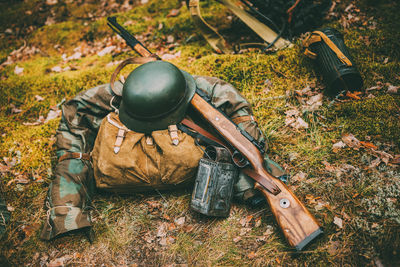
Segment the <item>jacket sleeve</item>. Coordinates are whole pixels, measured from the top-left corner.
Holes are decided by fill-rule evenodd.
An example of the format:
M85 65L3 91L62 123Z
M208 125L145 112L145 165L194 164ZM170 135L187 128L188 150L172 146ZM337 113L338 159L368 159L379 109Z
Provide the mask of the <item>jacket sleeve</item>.
M54 174L54 178L50 185L45 203L47 210L47 218L41 236L42 239L49 240L63 233L80 228L91 226L91 218L90 214L91 204L91 198L93 194L94 186L91 163L88 160L76 158L68 158L57 163ZM108 113L114 110L111 105L111 101L118 106L118 97L114 97L109 84L105 84L80 93L74 98L65 103L62 108L62 117L56 135L56 153L58 158L67 153L73 152L78 153L90 153L93 147L101 121ZM117 90L121 90L122 86L119 82L116 85Z
M234 86L218 78L210 77L194 76L197 86L211 97L211 101L213 105L220 109L233 120L239 117L246 117L247 119L237 124L242 129L246 131L260 143L265 143L265 138L257 123L254 119L252 109L250 103L236 90ZM245 191L254 187L254 181L242 173L240 173L238 181L235 185L235 197L242 199ZM265 153L264 158L265 165L268 171L273 175L277 177L284 175L283 169L276 163L269 159L268 155Z

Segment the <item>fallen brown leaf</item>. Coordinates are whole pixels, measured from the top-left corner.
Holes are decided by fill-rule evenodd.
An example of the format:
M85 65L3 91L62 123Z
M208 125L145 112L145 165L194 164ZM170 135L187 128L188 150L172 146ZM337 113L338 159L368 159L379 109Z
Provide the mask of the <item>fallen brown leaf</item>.
M0 173L4 173L9 171L10 170L10 166L4 165L0 163Z
M381 163L381 159L379 157L371 161L370 166L369 164L368 168L376 168Z
M358 100L362 99L357 95L361 94L361 92L354 92L354 93L347 91L346 94L347 97L357 100Z
M185 223L185 217L181 217L175 220L175 224L178 226L183 226Z
M249 259L253 259L257 257L256 253L252 251L253 252L250 252L247 256Z
M343 220L340 218L335 216L334 219L333 223L339 227L341 230L343 227Z
M354 150L359 150L360 146L360 141L351 134L344 134L342 137L342 141L347 145L350 147L356 149Z
M175 17L179 15L180 11L180 9L171 9L169 13L166 17Z
M293 177L292 176L290 180L294 182L297 182L305 180L307 176L307 174L301 171L298 173L296 173Z
M340 142L335 143L332 147L333 152L336 153L337 153L339 149L343 148L347 145L342 141L338 141Z
M331 164L326 161L322 161L322 164L324 164L326 170L330 172L335 172L336 170L336 168L331 165Z
M242 238L240 236L236 236L238 237L233 238L233 242L235 243L239 242Z
M369 142L361 141L360 140L360 144L367 148L377 149L377 147L373 144Z
M390 162L390 163L400 165L400 155L395 155L394 157Z

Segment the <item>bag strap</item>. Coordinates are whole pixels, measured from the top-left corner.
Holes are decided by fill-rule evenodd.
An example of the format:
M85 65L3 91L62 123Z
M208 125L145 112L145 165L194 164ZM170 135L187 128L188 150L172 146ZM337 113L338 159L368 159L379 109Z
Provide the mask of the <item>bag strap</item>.
M348 66L352 66L352 63L343 53L330 39L326 34L320 31L314 31L309 38L306 39L303 44L306 48L304 52L305 55L313 59L317 58L317 54L309 50L309 46L314 43L322 41L324 41L328 46L337 56L341 62Z
M111 77L110 85L112 90L115 95L119 95L119 94L116 90L114 84L117 76L122 69L126 66L130 64L143 64L148 62L155 61L157 60L156 55L153 54L152 56L148 57L129 58L120 63L114 71Z
M276 49L280 49L285 48L291 45L289 41L283 38L278 34L244 10L235 5L232 0L219 0L219 2L228 8L250 28L266 42L271 45L266 45L267 47L272 46ZM227 42L218 32L218 31L206 22L202 16L199 4L199 0L186 0L192 18L195 24L200 30L206 40L217 53L232 53L233 51L232 47ZM259 43L250 45L265 46L265 44ZM245 43L243 46L247 46Z
M278 50L285 48L291 45L291 42L281 37L277 33L244 10L236 5L233 0L217 0L229 9L261 38L268 43L273 43L274 41L273 47ZM279 38L276 40L274 39Z
M73 152L66 152L65 154L59 157L58 162L60 162L64 160L71 159L81 159L90 161L91 159L91 157L89 153Z
M190 13L195 25L199 28L201 32L204 37L214 50L218 53L223 53L228 54L234 52L230 46L227 42L218 32L218 31L205 21L201 14L201 12L199 4L199 0L187 0L188 10L189 8Z
M249 115L245 116L241 116L230 119L236 124L243 123L243 122L252 121L256 122L254 117L252 115Z

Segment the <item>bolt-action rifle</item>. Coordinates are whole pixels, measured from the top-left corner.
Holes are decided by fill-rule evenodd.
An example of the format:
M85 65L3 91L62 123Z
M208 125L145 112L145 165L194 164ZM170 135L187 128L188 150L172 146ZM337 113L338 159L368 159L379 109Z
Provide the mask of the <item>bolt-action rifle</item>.
M192 107L215 129L225 142L243 157L237 161L245 160L248 164L241 170L246 174L255 180L255 188L260 191L265 196L278 223L290 245L294 247L298 250L302 250L305 246L323 232L318 222L302 203L288 188L284 183L269 173L264 166L263 154L252 137L240 130L238 126L212 105L210 101L201 90L197 90L191 101ZM155 56L146 48L133 36L117 23L115 17L109 17L108 21L111 28L124 38L128 45L132 47L136 52L145 57Z

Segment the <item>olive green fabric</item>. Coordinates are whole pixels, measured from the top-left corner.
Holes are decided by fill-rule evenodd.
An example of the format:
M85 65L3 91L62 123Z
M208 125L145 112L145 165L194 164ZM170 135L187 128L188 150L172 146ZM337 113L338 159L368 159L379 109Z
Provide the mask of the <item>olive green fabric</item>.
M82 159L67 159L58 163L55 168L53 180L49 187L48 193L45 203L47 210L47 215L41 237L48 240L68 231L86 227L91 225L91 199L93 195L95 186L93 175L93 169L90 162ZM90 153L93 148L100 126L104 118L116 108L120 107L120 98L114 95L108 83L80 93L74 98L66 102L62 107L62 117L56 135L57 157L61 156L68 152L75 152ZM217 78L193 76L196 86L210 96L213 104L232 118L251 115L252 113L250 105L233 86ZM259 141L265 140L255 121L239 123L239 127L247 131ZM254 183L251 179L241 173L235 189L236 195L240 197L244 191L253 187ZM279 176L284 172L279 168L272 168L272 175ZM118 94L122 93L122 84L118 82L114 84ZM269 159L265 163L267 167L271 166Z
M195 175L199 161L203 157L203 152L195 143L194 139L190 136L182 132L178 132L178 137L179 143L175 146L168 130L153 131L150 135L135 132L128 129L118 120L117 114L113 112L108 115L102 122L94 147L92 154L94 174L97 188L109 191L124 193L146 191L156 189L171 189L193 179ZM118 150L114 150L117 137L120 129L124 132L124 138Z
M122 123L131 130L144 133L150 133L153 131L166 129L170 125L179 123L184 118L186 110L195 92L196 87L193 77L189 74L180 70L172 64L164 61L153 61L140 66L130 73L125 82L123 88L121 105L119 111L119 116Z

